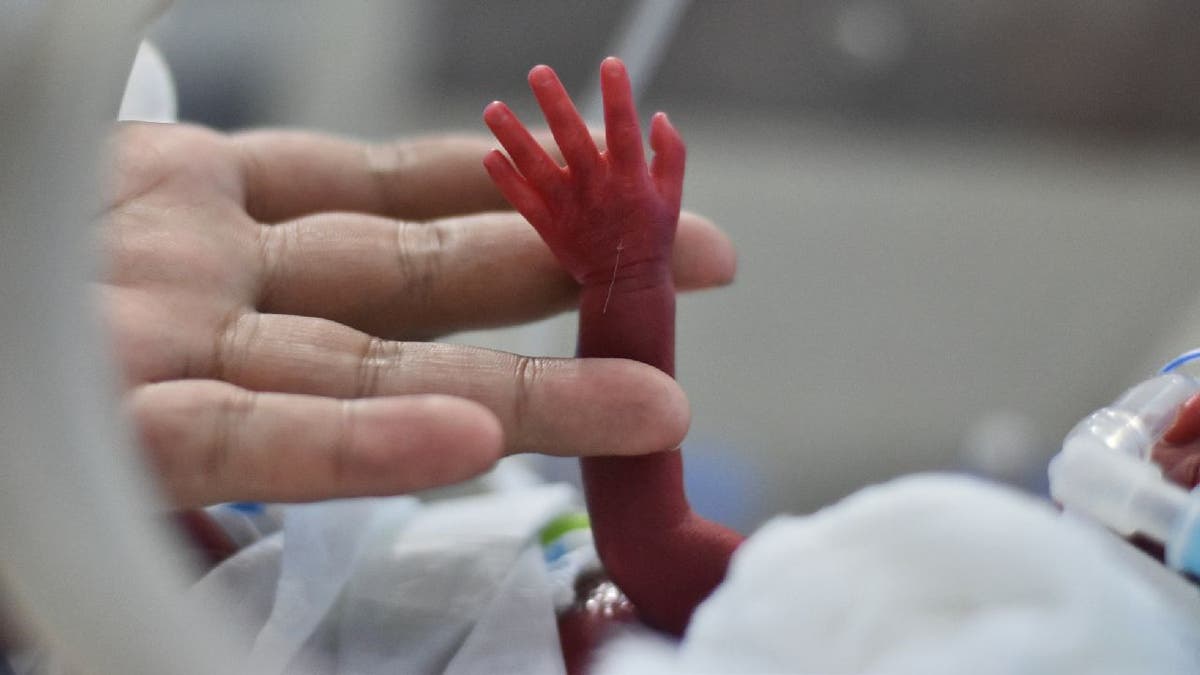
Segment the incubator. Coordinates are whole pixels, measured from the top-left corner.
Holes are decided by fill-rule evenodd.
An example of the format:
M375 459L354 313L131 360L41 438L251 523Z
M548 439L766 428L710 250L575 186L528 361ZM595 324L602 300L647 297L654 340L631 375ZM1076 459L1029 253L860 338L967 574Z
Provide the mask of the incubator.
M246 653L221 608L178 602L189 581L175 542L153 517L157 503L128 452L130 441L110 406L115 377L104 365L101 332L82 291L92 265L79 226L93 214L95 143L116 108L115 96L141 26L155 2L16 4L6 11L36 18L38 44L0 21L0 79L8 95L0 106L9 115L0 130L7 157L0 157L0 233L0 308L27 321L0 321L0 449L8 453L0 478L0 540L6 581L54 644L98 673L232 673ZM1109 625L1115 637L1141 637L1131 625L1158 610L1120 568L1107 577L1076 576L1067 547L1093 563L1104 553L1039 506L1012 507L1013 496L957 482L924 480L866 494L845 506L763 530L739 562L741 572L719 597L736 603L708 605L699 631L684 640L699 670L746 668L744 647L763 658L773 643L816 659L833 640L796 622L795 604L805 603L805 615L813 628L839 626L824 617L844 615L860 627L958 626L961 620L897 621L893 616L915 614L908 597L949 597L945 608L983 607L997 588L1044 605L1050 590L1067 588L1058 604L1080 609L1064 617ZM1053 495L1062 503L1125 534L1140 532L1165 543L1171 567L1200 575L1200 495L1169 485L1148 456L1200 383L1184 375L1169 373L1144 383L1076 427L1051 467ZM352 582L327 571L344 560L304 557L295 536L286 554L288 581L305 564L331 585L283 598L342 609L379 604L361 576ZM861 586L862 576L849 578L840 562L811 552L833 551L862 562L886 590L897 579L907 584L894 613L850 616L844 609L862 602L835 583L816 583L818 572ZM923 555L944 538L965 542L956 548L976 550L964 585L977 596L963 596ZM528 519L484 501L469 505L513 528L559 508L561 490L550 488L526 495ZM429 557L429 537L365 550L387 563L365 567L397 588L398 554ZM953 529L928 528L912 556L880 556L879 536L916 531L939 518L958 517ZM300 631L282 609L274 617L252 666L279 667L281 638ZM328 513L299 508L291 519L299 531L346 538L357 533L334 527ZM1063 541L1020 569L997 553ZM492 544L486 564L505 553L522 564L515 571L541 571L539 559ZM766 605L779 613L773 634L745 616ZM362 640L382 624L348 611L360 621L346 638ZM990 561L1009 584L977 583L980 567ZM1108 588L1112 611L1089 611L1096 587ZM664 3L648 2L666 25L679 16ZM1057 567L1069 570L1027 593L1026 586ZM924 571L934 596L899 571ZM857 658L864 652L842 632L836 645ZM473 515L467 520L494 537L500 525ZM383 513L389 520L408 515L409 504L396 502ZM647 50L630 54L631 70L658 57ZM445 520L430 521L424 529L449 539ZM514 573L514 594L528 600L526 578ZM980 532L980 513L996 513L995 528ZM490 619L514 630L527 626L499 613ZM366 532L369 522L348 511L364 504L340 505ZM847 515L862 524L858 536L844 526ZM350 591L338 601L333 582L345 582ZM931 638L922 658L944 646ZM743 629L746 639L731 640L731 627ZM1123 582L1131 586L1125 596L1111 591ZM1115 616L1128 622L1114 627L1104 622ZM631 41L660 45L656 36ZM1144 599L1144 613L1127 610ZM1012 640L991 643L1007 652ZM775 574L759 574L758 560ZM630 22L645 31L645 19Z
M1197 352L1190 352L1168 364L1161 374L1130 389L1111 405L1093 413L1079 423L1066 437L1062 450L1051 462L1049 468L1051 496L1068 510L1092 518L1123 536L1144 535L1165 546L1167 564L1174 569L1193 575L1200 575L1200 490L1187 491L1167 480L1159 466L1151 460L1151 453L1175 423L1184 405L1200 391L1200 380L1173 371L1180 365L1198 357Z

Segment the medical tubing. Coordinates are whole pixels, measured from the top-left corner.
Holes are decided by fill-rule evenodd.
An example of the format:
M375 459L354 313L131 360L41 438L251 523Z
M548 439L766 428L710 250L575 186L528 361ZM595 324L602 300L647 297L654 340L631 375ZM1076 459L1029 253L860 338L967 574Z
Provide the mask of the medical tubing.
M1169 373L1152 378L1131 388L1111 405L1093 413L1078 424L1068 435L1064 442L1064 450L1077 442L1098 442L1116 451L1148 461L1150 453L1156 443L1160 441L1177 418L1180 408L1200 390L1200 386L1195 379L1178 373Z
M1182 489L1167 483L1156 465L1113 450L1097 443L1073 445L1062 452L1051 461L1049 469L1052 497L1069 511L1088 516L1123 536L1140 533L1164 544L1173 536L1179 514L1186 508L1187 494Z
M1193 576L1200 577L1200 488L1195 488L1188 496L1187 508L1182 512L1170 537L1166 542L1165 556L1167 564L1174 569L1185 571Z
M1195 349L1184 353L1169 362L1160 369L1160 374L1167 374L1188 363L1195 360L1200 359L1200 349Z
M1200 384L1195 379L1176 373L1168 373L1148 380L1130 389L1113 404L1088 416L1069 433L1060 452L1051 462L1049 468L1051 496L1068 510L1088 516L1123 536L1142 534L1165 545L1167 562L1172 568L1200 576L1200 489L1190 493L1166 480L1160 467L1149 459L1151 451L1174 423L1182 406L1200 390Z

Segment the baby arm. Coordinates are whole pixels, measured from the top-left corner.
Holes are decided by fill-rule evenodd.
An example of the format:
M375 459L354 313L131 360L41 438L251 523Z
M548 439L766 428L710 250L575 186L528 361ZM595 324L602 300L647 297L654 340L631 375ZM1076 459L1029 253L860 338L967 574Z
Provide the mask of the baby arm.
M673 375L675 291L670 273L671 251L678 220L685 158L684 142L662 112L653 117L650 135L654 158L648 169L628 78L622 62L610 57L601 66L607 150L601 153L552 69L542 66L532 69L528 80L568 166L560 168L502 102L488 105L483 117L512 159L495 150L483 160L490 175L509 201L527 218L581 288L578 355L582 357L618 357L639 360ZM612 580L626 593L648 625L681 635L694 609L723 580L730 556L742 539L737 533L699 517L689 507L683 488L681 455L678 449L641 457L601 457L581 459L586 496L598 552Z

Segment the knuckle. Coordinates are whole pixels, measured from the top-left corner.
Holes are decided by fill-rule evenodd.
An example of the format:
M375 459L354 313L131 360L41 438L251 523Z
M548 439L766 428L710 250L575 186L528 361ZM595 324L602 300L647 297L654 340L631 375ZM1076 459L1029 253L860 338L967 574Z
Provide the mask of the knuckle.
M164 410L162 402L156 394L155 385L143 385L129 392L123 402L123 408L133 425L134 431L142 447L149 452L154 459L170 459L170 454L166 450L180 445L180 427L175 416Z
M279 285L280 272L284 261L290 254L290 250L295 248L299 233L296 222L274 226L260 225L256 227L258 263L257 288L254 296L258 299L258 307L265 311L269 311L274 301Z
M433 304L437 281L441 272L442 263L450 243L450 233L446 225L440 222L420 223L397 221L394 253L400 288L405 294L410 296L410 302L425 307Z
M375 199L384 213L395 214L407 212L412 205L406 197L408 191L396 189L398 185L404 183L420 164L420 153L414 143L399 141L376 143L363 146L363 160L367 173L372 179L376 195Z
M230 473L236 451L248 420L253 414L258 398L257 394L245 390L232 388L225 391L217 403L213 423L209 429L207 441L202 452L202 473L215 482Z
M211 362L207 372L218 379L229 381L236 381L252 344L257 337L261 316L255 312L248 311L240 307L226 314L224 318L218 322L213 343Z
M201 127L184 124L164 125L126 122L119 125L111 140L115 174L119 177L110 194L109 208L114 208L134 200L170 180L183 179L195 182L219 178L217 184L228 188L225 171L229 148L224 137L218 133Z
M379 395L384 388L384 381L387 371L399 364L404 356L404 343L368 336L359 356L356 376L354 398L359 399Z
M511 415L515 425L519 428L525 427L529 422L533 408L533 401L544 374L544 366L539 359L526 356L517 356L513 365L514 383Z
M353 456L358 425L356 407L352 401L342 401L340 407L337 432L333 440L329 455L330 467L330 477L334 485L345 485L350 481L354 466Z

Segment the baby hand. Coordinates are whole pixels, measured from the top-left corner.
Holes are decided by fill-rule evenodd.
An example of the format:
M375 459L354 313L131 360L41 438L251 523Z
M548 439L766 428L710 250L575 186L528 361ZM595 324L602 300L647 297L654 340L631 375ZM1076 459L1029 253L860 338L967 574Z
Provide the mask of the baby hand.
M601 65L607 151L599 152L589 131L553 70L546 66L534 67L527 78L568 166L560 168L504 103L494 102L484 110L484 119L511 158L494 149L483 161L489 175L511 204L532 224L566 270L582 285L641 287L670 282L671 251L678 220L686 151L682 139L663 113L656 114L651 123L650 144L655 154L651 167L646 167L641 135L626 69L621 61L610 56Z

